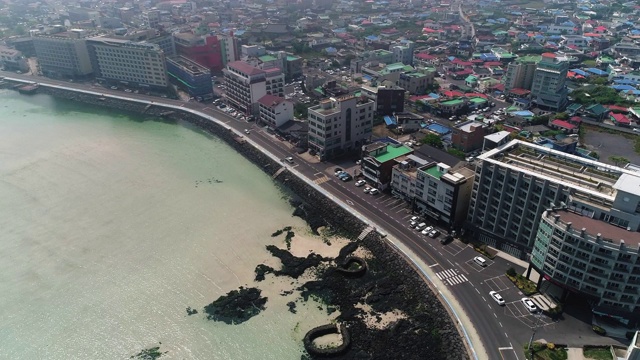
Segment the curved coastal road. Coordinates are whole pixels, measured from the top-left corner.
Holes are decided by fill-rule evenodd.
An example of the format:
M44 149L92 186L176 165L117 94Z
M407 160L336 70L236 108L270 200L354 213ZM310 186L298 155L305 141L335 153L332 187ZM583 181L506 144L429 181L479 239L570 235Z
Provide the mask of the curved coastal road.
M292 151L291 147L250 123L240 121L216 109L213 105L194 102L187 102L113 90L96 85L52 80L47 78L16 74L0 71L0 75L13 78L125 97L174 105L200 111L221 120L234 129L241 131L246 128L252 128L250 136L252 140L265 149L280 158L293 156L295 160L294 168L310 180L324 179L317 184L338 199L346 203L365 217L375 226L385 230L404 246L429 269L424 269L431 281L436 293L447 293L446 298L452 300L465 328L470 331L470 335L477 359L518 359L515 350L521 348L519 341L512 340L502 326L495 313L494 303L486 302L487 294L478 290L485 276L481 276L468 262L477 254L471 249L465 248L454 254L445 250L437 241L418 234L407 226L408 211L385 208L384 201L392 201L388 196L372 196L365 194L351 183L343 183L332 176L334 164L322 163L312 163L305 161ZM469 280L451 287L435 276L436 272L454 269ZM491 273L497 275L504 274L505 268L496 266L483 269L484 274ZM514 348L514 357L505 356L498 348Z

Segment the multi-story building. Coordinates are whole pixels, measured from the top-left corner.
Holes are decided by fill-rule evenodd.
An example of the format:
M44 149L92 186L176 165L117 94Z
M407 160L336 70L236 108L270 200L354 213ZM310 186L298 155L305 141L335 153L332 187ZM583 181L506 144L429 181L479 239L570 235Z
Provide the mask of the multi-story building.
M319 105L313 106L308 109L309 131L308 137L309 147L319 155L322 160L350 151L360 149L371 136L374 110L374 102L364 97L357 97L353 95L346 95L341 97L322 100Z
M236 61L228 64L224 71L225 83L227 87L226 96L227 100L234 106L244 113L259 116L259 109L258 100L267 94L284 97L284 74L277 68L262 70L242 61Z
M406 65L413 65L413 60L415 44L411 41L406 40L399 44L393 44L389 49L393 54L393 62L398 62L402 63Z
M404 88L393 86L367 86L365 85L361 87L363 96L367 97L375 102L375 107L377 115L390 115L396 112L404 112L405 90Z
M445 164L425 160L415 155L409 155L393 167L391 186L393 194L401 197L412 204L415 211L424 215L432 220L448 227L457 227L461 226L466 217L473 182L474 172L470 169L462 167L454 171L451 167Z
M3 46L0 46L0 64L5 70L16 71L29 72L29 66L27 60L20 51Z
M401 73L398 77L397 84L400 87L406 90L411 94L422 94L426 93L429 88L433 85L435 77L435 70L433 71L417 72L413 71Z
M361 73L364 65L371 62L378 63L389 64L393 62L394 56L392 52L385 50L378 50L368 51L361 54L356 58L351 60L350 65L350 69L352 73Z
M222 46L219 41L218 37L209 35L207 36L201 36L190 33L179 33L174 35L175 46L177 54L185 57L201 65L206 67L213 72L221 71L223 69Z
M158 45L163 51L166 57L171 57L176 56L176 52L174 38L171 33L154 29L144 29L136 30L116 29L113 35L107 36L115 39L128 40L135 42L145 42ZM119 33L119 30L126 30L122 33Z
M160 11L156 9L149 9L151 10L144 11L142 15L143 15L143 20L147 26L148 27L153 29L157 29L159 26L161 20Z
M288 81L299 78L303 76L303 59L297 56L289 54L285 54L285 62L284 71L286 80Z
M483 123L470 120L455 126L452 133L452 143L453 147L466 153L475 150L479 149L483 146L484 138L488 133L488 126Z
M259 106L259 121L261 124L265 124L274 128L278 128L294 118L294 112L293 103L290 101L278 96L267 94L258 100Z
M398 142L376 142L362 146L362 155L361 170L366 180L380 190L386 189L389 185L392 179L393 167L405 160L405 157L413 153L413 149Z
M640 234L637 230L640 214L640 174L632 174L622 173L611 190L616 192L612 205L617 208L597 207L590 209L577 209L571 206L550 207L542 213L530 260L530 266L540 273L540 279L546 279L563 290L559 300L564 301L570 291L577 294L592 304L594 314L601 315L616 319L623 323L635 325L640 321ZM612 217L616 217L615 224L610 222ZM635 220L625 220L635 216Z
M506 144L481 154L476 160L476 174L467 222L477 239L517 257L524 258L531 251L544 211L552 205L559 206L565 205L569 210L589 215L604 222L636 232L640 229L640 214L631 209L629 201L634 200L624 183L640 178L640 173L620 168L519 140L512 140Z
M167 67L164 53L159 45L149 43L103 37L94 37L87 40L87 46L97 79L128 86L166 90L168 83Z
M544 53L535 71L531 90L532 100L536 102L538 107L555 111L560 111L566 108L568 91L565 85L569 64L568 59L552 53Z
M542 57L538 55L532 55L530 56L524 56L519 58L514 62L509 63L505 76L503 78L504 87L507 92L513 89L521 89L530 90L533 83L534 74L538 64Z
M45 76L55 78L85 78L92 74L93 70L87 47L85 33L84 31L66 31L48 35L40 35L33 38L33 42L41 73Z
M239 43L237 39L232 35L218 35L221 46L222 55L221 56L223 65L226 66L230 63L236 61L240 59L239 52Z
M213 88L210 71L207 67L202 66L195 62L187 58L179 56L180 57L166 58L168 76L173 84L185 91L191 96L196 98L209 99L213 97Z

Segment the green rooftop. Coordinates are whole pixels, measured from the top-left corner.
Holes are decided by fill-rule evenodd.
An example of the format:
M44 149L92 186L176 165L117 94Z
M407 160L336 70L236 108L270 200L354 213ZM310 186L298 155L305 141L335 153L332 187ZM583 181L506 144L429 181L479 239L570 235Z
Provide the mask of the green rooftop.
M265 55L258 57L260 61L264 62L268 62L277 60L277 58L271 55Z
M287 61L294 61L300 59L300 57L291 55L287 55Z
M374 158L380 163L384 163L388 161L392 160L398 157L411 153L413 149L403 145L396 147L387 144L386 152L382 153Z
M478 104L481 103L487 102L487 100L483 98L479 97L474 97L469 99L470 102Z
M424 172L439 180L443 174L439 169L437 165L435 165L429 168L425 169L424 168Z
M387 69L390 71L404 69L405 65L403 63L399 62L400 63L395 63L387 65L386 68Z
M538 55L529 55L527 56L523 56L519 57L516 61L519 63L539 63L541 60L542 56Z
M463 100L461 99L452 99L454 100L450 100L440 103L443 105L457 105L463 103Z

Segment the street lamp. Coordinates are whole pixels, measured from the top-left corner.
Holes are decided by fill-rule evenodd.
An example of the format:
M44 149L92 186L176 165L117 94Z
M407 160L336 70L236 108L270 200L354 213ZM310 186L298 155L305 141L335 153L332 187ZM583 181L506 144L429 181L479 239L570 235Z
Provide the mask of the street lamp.
M540 315L536 315L536 321L532 329L533 330L532 333L528 346L530 354L530 359L533 360L534 358L534 350L532 345L535 334L539 325L539 322L541 317Z

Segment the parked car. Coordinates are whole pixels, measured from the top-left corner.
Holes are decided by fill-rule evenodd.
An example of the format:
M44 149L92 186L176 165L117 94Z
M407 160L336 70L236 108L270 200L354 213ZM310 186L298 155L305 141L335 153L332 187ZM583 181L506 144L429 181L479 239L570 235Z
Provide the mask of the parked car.
M246 135L250 134L250 130L248 129L244 129L245 134L248 134Z
M294 163L293 157L286 157L284 160L289 163L292 164Z
M370 192L372 188L368 186L365 186L364 191L363 189L364 193L368 193Z
M423 223L418 224L415 229L418 231L421 231L427 227L427 224L423 222Z
M505 302L501 295L499 294L495 291L490 291L490 293L489 294L492 299L501 306L505 305Z
M435 238L440 235L440 232L437 230L432 230L429 234L428 236L432 238Z
M110 89L115 90L119 89L118 88L117 86L111 86Z
M354 178L350 175L345 173L341 177L340 175L340 179L344 182L350 181Z
M418 216L414 216L410 218L409 222L417 222L419 221L419 217Z
M360 187L366 185L366 181L364 180L359 180L355 182L355 186L358 187Z
M538 311L538 307L535 305L531 299L527 297L523 297L521 300L521 301L526 308L532 313L536 313Z
M454 239L452 235L448 235L440 239L440 243L443 245L445 245L449 243Z
M477 256L473 258L474 262L481 266L481 267L485 267L486 265L486 260L483 258L479 256Z
M430 226L426 227L426 228L422 230L422 234L428 236L430 232L431 232L435 229L431 226Z
M375 188L372 188L369 192L369 194L374 195L375 195L379 194L379 190Z

